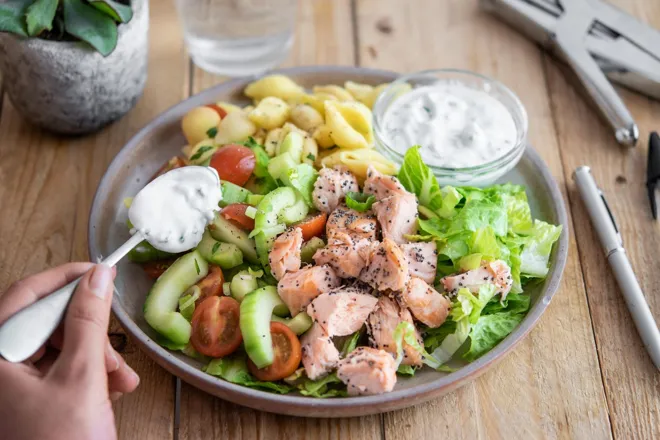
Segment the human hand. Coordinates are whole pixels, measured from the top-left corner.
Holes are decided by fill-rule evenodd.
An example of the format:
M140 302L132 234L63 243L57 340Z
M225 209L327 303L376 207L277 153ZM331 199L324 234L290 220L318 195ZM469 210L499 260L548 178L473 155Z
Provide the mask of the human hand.
M110 345L107 335L113 286L114 271L106 265L94 265L90 263L70 263L29 277L15 283L0 298L0 324L16 312L86 273L74 293L62 325L42 348L25 363L15 364L0 359L0 423L3 438L22 440L35 439L45 440L116 439L116 434L111 402L123 394L132 392L139 384L139 377Z

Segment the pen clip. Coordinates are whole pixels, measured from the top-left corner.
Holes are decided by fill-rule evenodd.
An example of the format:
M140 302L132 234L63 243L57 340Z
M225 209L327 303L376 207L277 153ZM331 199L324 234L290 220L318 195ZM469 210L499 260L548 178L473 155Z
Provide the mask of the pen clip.
M612 213L605 197L603 193L599 188L598 192L601 198L609 216L613 226L616 232L618 241L619 241L620 246L623 246L623 241L618 226L614 217Z

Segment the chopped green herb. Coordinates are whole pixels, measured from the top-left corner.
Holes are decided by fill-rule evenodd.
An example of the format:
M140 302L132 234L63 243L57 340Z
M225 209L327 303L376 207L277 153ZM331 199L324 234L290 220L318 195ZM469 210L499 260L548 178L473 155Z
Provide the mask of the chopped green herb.
M367 194L356 192L348 192L346 196L346 205L350 208L355 210L359 212L364 212L370 209L374 202L376 201L375 196Z
M309 153L306 158L312 161L315 161L316 159L315 155L311 153Z
M213 148L212 146L203 146L198 149L198 150L190 159L191 161L199 159L205 153Z
M201 272L197 259L194 260L195 264L195 268L198 275L201 273Z
M217 134L218 130L217 127L213 127L208 130L207 131L206 133L209 138L214 138Z
M216 242L213 246L212 248L212 252L210 253L215 254L220 246L221 243L220 242Z

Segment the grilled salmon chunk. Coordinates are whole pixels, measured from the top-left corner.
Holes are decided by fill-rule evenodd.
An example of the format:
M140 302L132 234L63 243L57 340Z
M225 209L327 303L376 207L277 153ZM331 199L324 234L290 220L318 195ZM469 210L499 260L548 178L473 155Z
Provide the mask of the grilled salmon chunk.
M409 272L408 262L403 252L395 242L387 238L381 243L375 242L366 247L361 250L361 254L367 263L365 267L360 274L359 279L364 282L381 291L386 290L398 291L402 289L408 281L410 277Z
M377 232L377 221L375 216L369 211L363 212L359 212L349 208L344 205L340 205L333 211L329 215L326 225L326 233L328 240L328 245L339 244L347 244L348 239L353 243L357 243L364 239L371 241L375 241Z
M400 245L407 259L410 275L421 279L429 284L433 284L435 279L437 267L437 257L436 242L426 242L408 243Z
M301 248L303 241L302 231L299 227L294 229L290 229L278 236L274 243L269 255L269 262L272 274L278 281L282 278L286 272L293 272L299 270L301 266Z
M408 283L403 291L397 297L402 305L408 308L415 318L426 325L432 328L436 328L444 323L451 309L451 302L444 296L439 293L422 279L413 277Z
M282 300L287 306L292 316L295 316L306 308L314 298L339 286L341 281L330 266L325 265L323 266L309 266L301 269L295 272L288 272L280 279L277 287L278 293Z
M343 200L348 192L359 192L358 181L354 175L344 167L337 166L334 168L324 168L319 171L319 176L316 180L312 194L313 203L318 210L328 213L332 212Z
M406 308L402 308L394 301L386 296L381 296L374 310L369 316L367 320L367 328L370 339L370 344L374 347L386 351L396 358L396 343L393 336L395 329L400 322L408 322L413 324L413 320L411 314ZM404 341L403 345L404 353L402 363L408 365L413 365L418 366L422 364L422 358L420 353ZM417 338L421 345L421 336L417 333Z
M450 295L454 295L462 288L467 288L473 293L478 293L479 289L482 285L490 283L495 285L497 289L496 294L501 294L503 300L511 289L513 282L510 267L503 261L497 260L490 262L483 263L481 267L459 274L445 277L441 280L445 289Z
M319 295L307 308L307 313L314 321L317 325L321 326L330 337L337 336L344 336L349 335L359 330L363 325L378 301L375 297L369 294L362 289L355 287L341 287L341 288Z
M392 391L396 383L396 365L395 360L390 354L385 351L367 347L358 347L353 351L344 359L339 362L336 376L346 384L349 395L370 395L379 394Z
M336 367L340 357L339 353L332 341L322 327L316 324L301 337L302 355L302 362L308 377L313 380L320 378L326 375Z
M418 213L416 196L406 190L394 176L383 176L371 167L368 172L368 176L364 186L364 192L375 196L377 200L372 206L382 230L382 238L389 238L399 244L407 243L405 236L414 234L417 229L417 219Z

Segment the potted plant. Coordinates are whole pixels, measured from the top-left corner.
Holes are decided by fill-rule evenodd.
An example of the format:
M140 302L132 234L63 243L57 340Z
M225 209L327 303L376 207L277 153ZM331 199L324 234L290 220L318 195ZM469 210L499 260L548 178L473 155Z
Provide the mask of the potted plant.
M82 134L92 132L121 117L132 108L144 89L147 69L148 0L11 0L0 4L0 68L2 72L2 84L15 108L26 118L35 124L55 132L67 134Z

